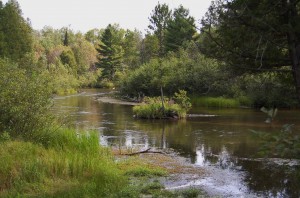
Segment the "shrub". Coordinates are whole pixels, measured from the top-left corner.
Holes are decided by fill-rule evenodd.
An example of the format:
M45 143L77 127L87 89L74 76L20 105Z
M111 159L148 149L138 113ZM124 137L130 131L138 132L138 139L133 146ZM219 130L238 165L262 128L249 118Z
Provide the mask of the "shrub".
M51 98L52 90L49 81L49 76L44 74L40 74L36 71L32 70L32 71L25 70L20 68L15 64L5 60L0 60L0 101L0 131L8 131L10 134L26 136L29 138L29 134L43 130L45 130L49 127L53 120L53 118L50 114L49 110L52 104Z
M187 95L187 92L184 90L179 90L179 92L177 92L174 94L174 98L175 102L181 106L183 108L188 111L192 106L191 101L190 103L190 99Z
M174 104L172 101L168 99L164 99L164 106L162 106L162 103L160 97L156 97L152 98L146 97L144 101L148 104L143 104L139 106L134 106L133 108L133 112L136 118L154 119L175 118L185 118L186 116L187 111L191 106L192 105L188 103L190 99L186 96L186 92L185 91L181 91L181 96L179 93L175 98L175 99L182 104Z

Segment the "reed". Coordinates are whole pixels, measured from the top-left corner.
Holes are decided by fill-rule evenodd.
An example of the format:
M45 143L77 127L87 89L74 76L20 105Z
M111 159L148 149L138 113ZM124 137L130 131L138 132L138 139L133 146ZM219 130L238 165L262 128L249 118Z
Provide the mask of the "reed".
M192 96L191 101L193 105L193 106L208 107L228 108L236 108L240 107L240 103L238 99L232 99L221 97L193 97Z
M65 129L56 132L55 138L52 138L50 143L48 143L47 148L40 144L22 141L13 141L9 140L0 143L0 197L15 197L20 195L23 197L81 197L85 196L94 197L98 196L102 197L118 193L122 188L126 186L126 178L123 173L116 165L111 154L108 149L100 147L99 142L99 138L96 133L91 132L87 133L77 133L73 130Z
M164 107L164 111L161 103L157 102L154 103L146 104L133 107L133 111L134 115L138 118L151 119L155 119L174 118L182 118L186 117L186 110L182 108L177 104L166 104Z

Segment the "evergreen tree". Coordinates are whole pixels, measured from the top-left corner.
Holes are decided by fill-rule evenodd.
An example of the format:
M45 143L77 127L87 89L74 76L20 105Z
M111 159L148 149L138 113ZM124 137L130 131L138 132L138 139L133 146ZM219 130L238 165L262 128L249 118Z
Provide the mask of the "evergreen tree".
M68 31L67 29L66 29L64 37L64 41L63 42L64 46L68 46L69 44Z
M194 38L193 37L196 32L195 27L195 20L193 17L189 16L189 10L186 9L181 5L176 9L175 10L173 14L173 19L169 21L167 29L165 43L166 47L166 51L177 51L186 41L190 41Z
M234 71L245 72L268 72L272 71L281 72L285 71L293 74L294 80L294 84L297 90L297 97L300 104L300 20L299 22L300 15L299 0L266 0L262 1L256 0L235 0L231 1L223 0L216 0L210 7L205 17L202 21L202 30L206 36L200 48L206 55L218 59L227 63Z
M98 61L97 66L102 69L102 76L110 80L113 80L116 72L121 67L123 52L123 50L121 46L116 44L116 42L113 33L113 28L111 24L109 24L105 30L101 38L101 43L99 44L99 48L97 49L98 53Z
M169 8L167 4L162 4L158 3L158 4L152 12L152 14L149 19L150 21L149 29L153 31L156 36L158 37L159 45L159 56L162 57L165 53L165 44L164 46L165 40L165 35L168 24L171 18L172 12Z
M9 58L13 60L19 60L25 56L27 52L32 52L33 46L32 30L28 22L22 17L22 13L18 3L14 0L10 0L3 6L2 1L0 8L0 57L4 57Z

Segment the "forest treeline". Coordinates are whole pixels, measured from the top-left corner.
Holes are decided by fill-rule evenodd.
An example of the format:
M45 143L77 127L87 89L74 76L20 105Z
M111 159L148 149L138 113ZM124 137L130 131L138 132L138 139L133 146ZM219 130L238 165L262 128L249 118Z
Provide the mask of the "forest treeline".
M46 26L41 30L33 30L28 19L23 18L21 9L16 0L11 0L4 4L0 1L0 57L4 60L2 64L13 63L14 67L19 68L30 74L47 76L53 93L62 94L72 93L82 87L115 87L119 89L122 95L132 98L136 98L140 96L159 96L161 86L167 95L171 95L180 90L186 90L188 95L197 97L206 96L230 98L234 98L239 101L241 105L254 106L270 106L274 105L288 107L295 106L297 102L294 67L290 67L289 50L284 48L289 45L281 40L285 37L271 31L276 28L281 31L275 15L279 8L272 6L270 10L273 20L266 18L274 23L268 26L256 21L256 16L261 16L268 3L253 3L254 7L246 4L228 3L220 0L213 2L201 24L197 23L195 18L181 5L173 10L166 4L158 3L149 15L149 26L145 36L138 30L130 30L121 28L118 24L108 24L106 28L100 29L92 29L85 33L73 31L69 26L58 29ZM247 10L237 18L234 13L242 9ZM259 31L249 30L256 25ZM246 23L238 27L238 23ZM271 42L270 35L274 37Z
M145 96L159 96L163 91L166 96L175 96L187 111L190 107L187 95L196 98L207 96L212 98L235 99L239 105L293 107L300 103L300 42L299 1L268 0L264 1L250 0L217 0L212 3L200 25L184 6L171 10L167 4L158 3L149 15L149 27L145 36L138 30L129 30L121 28L118 24L108 24L106 28L89 30L85 33L73 31L69 26L58 29L46 26L41 30L33 30L29 19L24 19L20 6L16 0L10 0L4 4L0 2L0 197L139 197L149 193L149 189L163 189L150 183L145 186L128 182L128 175L158 176L166 173L144 164L139 165L135 159L132 163L116 161L108 150L100 146L98 133L77 131L61 128L65 123L51 113L53 94L69 94L86 87L96 87L117 88L124 97L131 98L139 98ZM285 131L278 136L269 136L267 149L283 156L299 158L299 137ZM157 197L178 197L175 193L158 195L155 191Z

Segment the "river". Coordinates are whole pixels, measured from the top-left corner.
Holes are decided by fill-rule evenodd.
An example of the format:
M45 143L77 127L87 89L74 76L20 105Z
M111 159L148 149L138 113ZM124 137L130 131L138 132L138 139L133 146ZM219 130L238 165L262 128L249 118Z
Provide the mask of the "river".
M261 131L269 133L280 130L284 124L294 124L294 131L300 131L300 111L292 110L279 110L277 116L272 124L265 124L266 115L258 110L250 109L214 109L194 108L188 113L193 115L185 120L138 120L133 118L132 106L103 103L95 100L95 97L105 94L107 90L87 89L76 95L60 97L55 97L53 110L58 114L64 115L70 119L72 125L79 129L94 129L99 131L101 144L107 146L120 146L128 148L147 148L172 149L189 162L199 167L205 168L210 172L209 176L195 181L189 185L199 186L214 195L224 197L300 197L300 171L299 160L285 160L278 158L265 159L257 157L259 142L258 137L254 135L253 131Z

